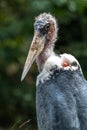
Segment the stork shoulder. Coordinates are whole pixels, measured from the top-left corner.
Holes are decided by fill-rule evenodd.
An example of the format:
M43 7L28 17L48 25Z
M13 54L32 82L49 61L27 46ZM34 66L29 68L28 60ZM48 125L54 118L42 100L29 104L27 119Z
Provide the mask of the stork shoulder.
M55 69L61 69L62 68L61 64L61 60L60 56L53 55L51 56L46 60L42 70L38 76L37 75L37 80L36 85L37 87L40 83L44 83L45 81L50 79L50 75L52 74Z

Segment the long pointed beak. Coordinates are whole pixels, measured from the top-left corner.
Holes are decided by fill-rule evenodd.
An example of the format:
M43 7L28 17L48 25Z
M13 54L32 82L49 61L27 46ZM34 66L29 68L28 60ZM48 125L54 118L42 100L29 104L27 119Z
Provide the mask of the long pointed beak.
M32 43L29 51L28 54L24 67L21 78L21 81L23 81L23 80L27 74L31 66L35 60L41 52L43 49L44 48L45 36L41 37L39 31L35 32L35 35L34 35Z

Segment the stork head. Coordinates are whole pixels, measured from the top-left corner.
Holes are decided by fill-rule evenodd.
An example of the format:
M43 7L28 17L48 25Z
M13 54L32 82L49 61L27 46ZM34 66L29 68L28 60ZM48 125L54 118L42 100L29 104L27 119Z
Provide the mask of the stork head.
M58 31L57 26L57 24L55 19L52 15L48 13L48 14L46 13L42 13L44 14L41 14L37 17L36 18L34 25L34 35L31 45L27 58L25 64L21 79L22 81L28 72L32 64L35 60L40 54L44 49L45 48L47 44L54 44L55 40L56 42L57 34L57 29Z

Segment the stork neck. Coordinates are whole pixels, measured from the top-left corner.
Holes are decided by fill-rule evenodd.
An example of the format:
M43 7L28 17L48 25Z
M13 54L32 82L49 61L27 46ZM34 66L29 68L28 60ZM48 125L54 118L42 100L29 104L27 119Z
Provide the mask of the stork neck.
M43 66L45 62L50 56L55 54L53 50L54 49L54 45L50 43L51 44L47 44L44 48L44 49L37 58L36 61L38 68L38 69L40 72L43 68Z

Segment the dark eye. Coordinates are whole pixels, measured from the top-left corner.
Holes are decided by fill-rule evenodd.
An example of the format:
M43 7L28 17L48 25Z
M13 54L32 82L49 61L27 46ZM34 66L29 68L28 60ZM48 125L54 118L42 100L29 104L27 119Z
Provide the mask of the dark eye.
M74 66L77 66L77 62L74 62L70 65Z
M45 35L46 33L47 35L50 25L49 23L47 24L42 28L40 30L41 34Z
M49 31L48 30L50 26L49 22L48 25L47 23L44 27L45 31Z

